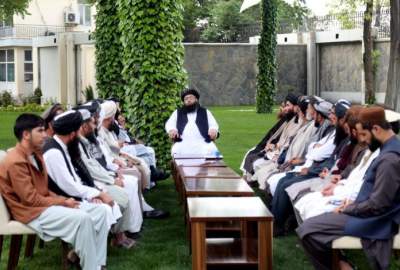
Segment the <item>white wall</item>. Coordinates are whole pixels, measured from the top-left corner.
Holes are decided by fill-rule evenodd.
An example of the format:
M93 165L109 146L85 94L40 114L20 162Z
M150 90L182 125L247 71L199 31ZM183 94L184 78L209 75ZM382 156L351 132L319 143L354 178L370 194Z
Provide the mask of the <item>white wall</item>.
M64 13L68 10L75 11L78 15L79 12L77 0L31 0L29 4L28 13L30 14L23 17L18 15L13 15L13 23L17 25L19 24L30 25L37 25L60 26L64 26ZM94 16L96 12L95 6L92 6L91 11L92 19L92 23L91 27L79 25L73 27L73 31L85 31L94 30L95 26Z
M39 49L39 66L40 72L39 76L40 80L40 85L42 92L43 97L43 101L46 102L51 100L55 100L60 101L59 88L59 72L58 55L58 51L57 47L44 47Z

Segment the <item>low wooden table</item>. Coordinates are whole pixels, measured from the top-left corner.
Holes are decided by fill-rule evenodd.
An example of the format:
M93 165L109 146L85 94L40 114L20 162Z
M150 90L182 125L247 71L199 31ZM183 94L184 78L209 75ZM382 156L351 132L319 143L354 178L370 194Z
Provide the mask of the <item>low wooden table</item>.
M177 179L180 177L178 167L228 167L222 159L218 159L192 158L188 158L186 159L176 159L172 161L172 175L175 182L176 189L178 190L177 183Z
M228 178L232 179L233 178L240 179L241 177L234 171L228 167L188 167L178 166L178 172L176 182L177 190L180 196L181 202L184 198L184 192L183 183L184 179L193 178L193 179L208 178L216 178L221 179Z
M272 239L273 217L262 201L259 197L193 197L187 199L188 205L189 218L191 225L192 270L204 270L211 267L235 266L244 269L255 268L261 270L272 269ZM240 221L242 225L243 230L240 238L206 238L206 224L209 222L229 222L231 221Z

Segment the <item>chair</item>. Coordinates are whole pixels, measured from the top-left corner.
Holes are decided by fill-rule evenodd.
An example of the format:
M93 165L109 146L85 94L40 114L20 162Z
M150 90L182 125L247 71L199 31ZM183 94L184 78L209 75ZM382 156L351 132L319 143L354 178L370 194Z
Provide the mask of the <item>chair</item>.
M4 236L11 235L11 240L9 250L9 255L7 267L8 270L12 270L16 269L18 264L22 241L23 235L28 235L25 251L25 257L31 257L33 253L33 249L35 241L36 236L36 232L23 223L13 220L12 221L6 205L0 193L0 260L1 256ZM68 248L66 243L62 241L63 257L62 264L64 269L66 269L67 263L66 256L67 248ZM6 155L6 152L0 150L0 163Z
M340 269L339 266L339 255L338 251L341 249L362 249L361 239L356 237L346 236L333 240L332 244L333 254L333 259L332 261L333 265L333 269ZM398 252L400 249L400 233L399 233L394 236L393 243L393 249Z

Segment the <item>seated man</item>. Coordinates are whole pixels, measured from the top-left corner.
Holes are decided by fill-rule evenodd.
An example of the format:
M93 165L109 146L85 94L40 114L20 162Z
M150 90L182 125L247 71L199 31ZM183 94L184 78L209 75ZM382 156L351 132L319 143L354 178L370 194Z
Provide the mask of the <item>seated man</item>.
M357 129L373 152L380 147L380 154L371 164L366 173L359 193L354 202L347 201L333 212L320 215L306 220L297 230L301 242L315 269L332 269L332 252L331 247L332 241L346 235L362 238L362 244L371 265L373 269L388 269L389 265L394 233L398 233L398 224L400 220L400 142L392 130L390 125L385 118L384 108L376 107L363 108L359 116L359 121L356 125ZM341 264L350 267L347 263L342 260Z
M209 156L220 155L214 142L218 136L218 124L210 111L202 107L199 103L200 96L197 90L193 89L186 89L181 94L181 99L184 104L182 108L176 109L166 123L165 128L169 136L174 142L171 151L171 155L188 155Z
M17 118L14 128L14 133L19 142L14 149L10 151L0 165L0 191L14 219L28 225L45 241L49 241L55 238L59 238L71 244L79 257L82 270L97 270L106 265L107 239L109 228L107 220L107 208L101 204L80 203L72 198L58 196L48 190L48 181L46 168L41 152L41 148L46 137L43 118L30 114L22 114Z

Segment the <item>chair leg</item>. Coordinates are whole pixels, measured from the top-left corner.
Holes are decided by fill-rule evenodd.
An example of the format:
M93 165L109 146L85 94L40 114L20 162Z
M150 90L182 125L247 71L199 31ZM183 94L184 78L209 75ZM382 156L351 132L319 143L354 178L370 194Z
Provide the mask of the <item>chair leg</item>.
M44 248L44 240L40 239L39 242L39 248L42 249Z
M32 234L34 235L28 235L26 243L25 252L25 258L31 258L33 255L34 248L36 237L36 235Z
M3 243L3 237L5 236L1 235L0 236L0 262L1 260L2 251Z
M7 269L10 270L14 270L17 268L19 257L21 247L22 239L22 235L12 235L11 237L11 241L10 246L8 264Z
M340 250L337 249L333 249L332 252L332 269L340 269Z
M67 270L69 267L68 258L67 258L69 250L68 243L65 242L61 240L62 257L62 268L63 270Z

